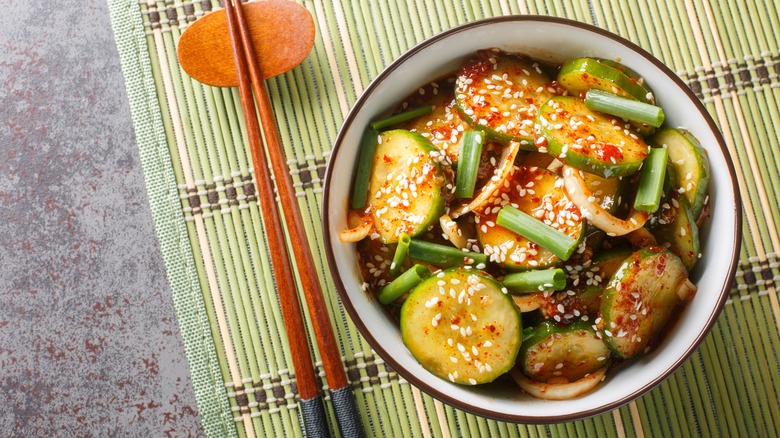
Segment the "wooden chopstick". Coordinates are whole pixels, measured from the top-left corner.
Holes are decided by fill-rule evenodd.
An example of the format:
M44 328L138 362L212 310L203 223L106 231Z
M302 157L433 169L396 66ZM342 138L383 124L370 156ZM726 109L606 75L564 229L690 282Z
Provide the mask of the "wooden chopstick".
M285 221L288 227L294 258L298 266L305 299L312 322L341 436L362 437L364 433L351 388L348 382L329 317L323 293L317 276L296 197L269 98L253 47L250 32L243 13L240 1L226 0L225 5L233 51L238 73L240 97L245 118L264 224L266 230L273 268L300 393L302 414L308 436L320 436L328 433L325 415L315 377L303 324L303 318L296 291L291 264L284 238L283 228L274 197L274 192L255 111L255 99L266 141Z
M262 210L262 218L266 234L286 332L288 339L300 397L303 401L316 399L320 396L308 346L300 304L295 293L295 283L292 273L292 267L286 251L284 236L280 218L276 205L271 177L262 150L263 146L253 100L247 64L242 47L234 9L229 6L232 2L226 1L226 12L238 77L242 108L245 115L247 131L258 189L258 197Z

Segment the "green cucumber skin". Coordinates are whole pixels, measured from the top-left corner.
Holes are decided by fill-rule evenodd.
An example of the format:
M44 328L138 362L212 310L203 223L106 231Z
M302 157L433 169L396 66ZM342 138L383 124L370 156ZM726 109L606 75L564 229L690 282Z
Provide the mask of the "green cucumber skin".
M631 68L619 62L607 59L597 59L600 63L616 69L620 71L628 77L631 81L644 89L648 93L653 93L653 91L649 84L646 82L640 74Z
M649 94L652 98L646 103L655 103L655 95L652 89L636 71L625 65L618 62L606 59L599 59L600 63L616 69L622 72L628 77L630 81L643 88L645 92L645 96ZM647 124L631 121L630 124L639 135L646 137L653 134L657 128Z
M687 197L683 196L674 196L669 200L670 204L674 198L678 204L673 220L665 224L659 225L653 232L659 244L668 244L668 249L677 255L682 261L689 273L698 260L700 245L696 220ZM684 235L680 233L681 228L685 230Z
M657 129L656 127L643 123L634 121L628 121L636 132L643 137L646 137L653 134ZM647 103L655 103L655 97L654 93L650 87L645 83L643 84L637 84L643 87L650 96L652 96L652 99L648 100ZM624 73L631 78L633 83L634 79L630 73L629 75L629 71L621 70ZM628 69L632 73L636 73L632 70ZM604 62L602 59L602 63ZM624 66L626 69L628 68Z
M599 267L599 274L606 280L614 275L617 270L627 258L633 254L634 250L630 248L620 248L620 247L607 250L601 252L593 258L592 266Z
M432 112L415 118L398 125L399 128L419 133L429 139L434 147L446 153L452 163L457 163L459 158L463 132L472 128L462 117L454 98L454 82L455 78L451 76L422 87L424 94L416 93L405 102L409 108L425 105L433 106Z
M447 368L455 366L445 357L420 358L415 352L420 353L417 349L413 339L415 335L431 329L423 326L410 325L409 321L415 319L415 311L426 313L429 309L424 307L426 301L431 297L443 297L438 292L439 286L438 281L448 282L454 277L464 277L459 279L463 285L468 276L475 275L483 282L493 289L492 297L496 300L502 300L492 305L499 305L509 313L505 315L510 322L511 327L506 327L512 340L507 344L483 348L506 347L508 351L502 357L504 364L500 367L494 362L492 366L492 371L481 373L479 384L488 383L509 371L514 365L521 346L523 329L521 315L517 310L509 294L505 293L505 289L493 278L484 272L462 267L456 267L434 273L415 287L402 305L400 313L400 328L402 340L405 345L425 369L441 378L450 381L447 372ZM459 335L456 331L451 331L450 322L442 319L441 326L449 335L455 338ZM466 314L461 320L469 324L478 324L466 319ZM424 350L429 352L437 346L432 345ZM468 385L467 380L454 382ZM427 342L435 342L437 339L428 339ZM432 363L425 363L429 358ZM478 336L476 332L470 336ZM502 334L495 332L497 337ZM442 298L448 299L448 294Z
M434 174L431 178L432 184L439 187L433 194L433 198L424 220L413 229L403 231L413 237L426 231L444 213L447 179L439 163L428 158L434 167ZM375 191L371 189L377 166L377 160L382 159L378 156L388 146L387 142L395 136L404 136L414 142L428 157L431 152L438 151L431 142L420 134L400 129L381 132L380 136L384 140L376 148L372 172L369 183L369 189L368 204L374 211L382 208L383 206L376 205ZM379 219L372 210L375 227L379 230L380 238L383 243L393 243L397 242L400 232L390 233L385 233Z
M539 132L546 140L548 153L569 165L586 172L592 173L605 178L613 178L631 175L638 171L649 150L648 146L638 138L634 139L623 132L612 130L611 135L620 140L615 142L608 142L604 147L604 160L594 155L581 153L568 146L574 143L575 138L580 137L570 131L568 123L562 123L558 121L551 121L551 116L555 110L548 102L540 109L537 122L540 126ZM566 97L554 97L549 101L569 108L569 114L576 110L578 114L590 114L597 120L588 127L606 129L606 124L614 118L597 114L587 109L583 101L576 97L568 96ZM562 130L568 138L566 155L562 156L564 149L564 142L559 138ZM622 161L611 162L606 156L617 156L621 157ZM614 145L620 141L628 142L621 149ZM564 125L559 129L553 128L557 124ZM629 152L636 157L625 157ZM603 142L603 138L595 137Z
M626 359L642 353L659 337L674 310L680 303L675 291L688 274L680 258L670 251L656 247L649 247L638 250L628 257L612 276L603 293L600 312L603 319L603 341L616 356ZM641 301L642 305L636 310L637 301ZM649 284L638 284L641 280ZM643 309L647 310L645 314L641 314ZM632 320L631 315L637 316Z
M704 206L707 197L710 174L709 160L706 152L703 148L698 140L688 131L681 131L682 135L693 145L698 154L697 155L698 163L703 175L697 188L696 194L693 200L691 200L691 206L694 217L698 217ZM678 178L685 177L678 174Z
M488 139L505 145L517 140L523 150L536 151L534 131L533 125L520 128L523 119L534 120L535 113L548 98L554 96L548 89L553 80L543 73L537 73L532 64L517 56L506 54L502 52L482 51L475 57L463 64L457 76L455 88L455 98L460 115L473 129L484 131ZM523 97L508 99L486 95L491 99L497 99L489 103L474 104L473 100L480 86L486 86L483 81L490 80L494 75L501 76L503 72L507 74L509 80L513 83L512 87L522 88ZM527 116L521 117L521 110L531 109ZM496 60L499 69L494 69L490 59ZM515 127L507 127L509 121L515 123ZM491 106L497 108L498 112L490 111ZM525 77L523 70L527 71L531 74ZM540 93L536 91L540 86L544 87ZM526 86L522 85L522 80L528 81ZM510 109L512 104L517 107ZM508 111L509 115L503 115ZM474 82L465 83L470 80Z
M568 90L570 94L577 95L584 94L589 89L594 88L613 93L623 97L630 97L645 103L653 103L653 99L648 99L648 92L645 88L634 81L625 73L596 59L590 58L578 58L564 63L558 75L558 83ZM596 81L604 81L606 84Z
M637 134L644 138L649 136L656 132L657 128L653 127L653 126L638 122L633 121L629 121L631 126Z
M645 83L639 84L640 76L635 71L624 65L617 62L604 59L578 58L563 65L558 77L559 83L571 93L576 95L585 93L589 88L595 88L609 92L616 92L609 86L581 84L583 78L577 78L568 75L587 73L600 76L618 89L617 95L638 100L645 103L654 104L655 100L652 89ZM657 131L655 127L638 122L631 121L631 126L639 135L646 137Z
M707 154L697 139L689 131L683 131L673 128L668 127L658 130L648 141L659 146L665 145L669 151L669 160L674 168L676 176L675 186L683 189L690 202L694 217L698 217L704 206L708 193L708 188L710 176L710 168ZM687 183L685 179L688 172L684 171L689 159L695 160L695 169L699 174L694 191L686 189ZM683 164L678 162L684 160Z
M523 342L519 356L519 360L522 366L523 373L530 378L539 378L549 373L535 373L529 368L534 365L529 364L529 352L538 347L541 342L551 341L553 345L557 342L564 342L565 337L574 336L580 337L588 336L593 339L578 339L573 341L575 345L584 348L587 340L592 343L588 347L595 347L595 351L586 352L588 363L577 362L582 369L575 375L570 374L569 381L577 380L586 374L594 371L604 366L610 356L610 351L597 336L595 331L589 322L579 321L564 326L546 320L534 329L530 337ZM564 367L557 371L572 373L578 370L569 370ZM572 350L570 349L565 353L572 354ZM540 369L544 368L543 364ZM548 379L538 380L545 381Z

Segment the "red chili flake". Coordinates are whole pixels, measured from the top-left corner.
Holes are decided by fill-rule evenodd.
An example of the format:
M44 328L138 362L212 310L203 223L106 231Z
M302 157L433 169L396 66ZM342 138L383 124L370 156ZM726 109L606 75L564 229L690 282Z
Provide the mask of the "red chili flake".
M602 145L598 150L598 155L599 159L603 161L607 161L611 162L613 157L617 161L621 161L623 158L623 154L621 150L616 146L612 144L607 143Z
M662 276L663 272L664 272L668 257L666 255L662 255L659 259L658 263L656 267L657 276Z

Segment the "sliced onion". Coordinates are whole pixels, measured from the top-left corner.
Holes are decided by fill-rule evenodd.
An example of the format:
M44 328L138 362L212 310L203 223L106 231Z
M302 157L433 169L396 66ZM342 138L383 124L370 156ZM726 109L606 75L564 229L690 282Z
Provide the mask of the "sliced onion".
M481 188L479 193L467 204L461 204L453 206L450 210L451 218L456 219L462 215L472 211L481 211L484 206L491 200L493 195L503 184L513 172L514 168L514 162L520 149L520 144L513 141L504 149L500 158L500 162L494 172L490 180Z
M597 203L595 199L587 187L580 171L569 166L563 166L563 173L564 183L568 194L573 203L580 209L584 217L595 226L604 231L611 236L621 236L629 233L642 227L649 217L648 213L638 212L632 209L628 219L624 220L615 217Z
M348 214L348 223L352 228L339 232L339 240L346 243L357 242L367 237L371 233L373 226L373 221L370 215L358 210L351 210Z
M556 172L561 168L564 164L556 158L554 158L547 167L548 170Z
M452 219L449 215L445 214L440 217L440 225L444 234L449 241L459 249L468 248L469 244L468 240L469 236L464 235L463 229L459 227L459 224Z
M681 302L686 302L693 298L699 288L687 278L680 285L677 289L676 293Z
M537 309L541 306L544 301L544 292L539 292L537 293L527 293L519 295L512 295L512 298L516 306L517 306L521 313L531 312Z
M608 366L604 366L596 371L574 382L555 384L537 382L528 378L516 367L511 369L509 373L518 385L526 392L535 397L548 400L565 400L577 397L591 391L604 379Z

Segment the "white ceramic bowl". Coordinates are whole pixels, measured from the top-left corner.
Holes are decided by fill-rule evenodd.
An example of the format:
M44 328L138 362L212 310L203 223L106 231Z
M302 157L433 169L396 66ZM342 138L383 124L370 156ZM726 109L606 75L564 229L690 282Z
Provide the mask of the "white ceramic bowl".
M376 352L404 378L439 400L475 414L507 421L534 423L566 421L591 416L620 406L639 396L660 383L688 358L706 335L724 305L735 273L741 238L741 207L734 170L721 135L703 105L675 74L647 52L627 40L593 26L558 18L535 16L509 16L473 22L444 32L425 41L410 50L389 66L370 84L348 115L334 146L326 174L324 204L324 232L329 265L342 301L350 316ZM577 57L588 56L620 60L643 76L652 87L670 125L687 128L698 138L708 153L711 167L710 195L712 203L712 216L701 231L702 257L691 275L699 290L692 302L688 304L677 323L656 350L609 372L606 379L596 390L579 398L562 401L545 401L530 397L513 385L490 384L476 387L459 386L438 378L424 369L403 345L397 323L385 311L380 303L360 288L362 282L357 266L355 245L338 242L338 233L345 228L348 204L360 138L369 121L388 113L405 97L421 86L456 70L460 63L478 50L495 47L510 52L520 52L540 60L558 63Z

